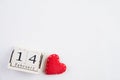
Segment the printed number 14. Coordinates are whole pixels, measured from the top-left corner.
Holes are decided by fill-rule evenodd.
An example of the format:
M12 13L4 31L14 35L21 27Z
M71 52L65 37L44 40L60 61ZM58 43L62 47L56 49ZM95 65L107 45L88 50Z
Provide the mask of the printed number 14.
M33 65L36 61L36 55L33 56L28 59L31 61L33 61ZM18 52L19 54L19 59L18 57L17 61L23 61L21 60L22 52Z

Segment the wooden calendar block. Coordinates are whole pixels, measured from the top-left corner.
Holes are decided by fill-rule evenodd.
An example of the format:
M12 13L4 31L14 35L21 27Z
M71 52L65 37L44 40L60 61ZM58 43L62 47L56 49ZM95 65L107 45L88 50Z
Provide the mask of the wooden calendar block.
M43 58L44 55L40 52L30 51L25 49L19 48L15 48L12 52L8 67L11 69L18 70L18 71L22 71L32 73L38 73L42 70L41 69Z

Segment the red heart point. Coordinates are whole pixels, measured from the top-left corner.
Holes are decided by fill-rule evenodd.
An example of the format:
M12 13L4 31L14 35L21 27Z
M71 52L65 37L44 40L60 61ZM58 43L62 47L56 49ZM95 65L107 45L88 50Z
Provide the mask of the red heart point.
M64 63L60 63L59 58L60 57L56 54L51 54L53 55L50 55L47 59L45 71L46 74L60 74L66 71L66 65Z

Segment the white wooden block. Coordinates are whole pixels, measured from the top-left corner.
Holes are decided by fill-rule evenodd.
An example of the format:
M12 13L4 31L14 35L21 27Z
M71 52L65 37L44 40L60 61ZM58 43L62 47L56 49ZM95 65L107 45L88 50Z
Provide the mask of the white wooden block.
M43 55L44 57L43 53L34 51L30 51L25 49L19 48L14 48L14 50L12 52L9 63L8 68L16 70L21 71L32 73L40 73L42 65L43 59Z

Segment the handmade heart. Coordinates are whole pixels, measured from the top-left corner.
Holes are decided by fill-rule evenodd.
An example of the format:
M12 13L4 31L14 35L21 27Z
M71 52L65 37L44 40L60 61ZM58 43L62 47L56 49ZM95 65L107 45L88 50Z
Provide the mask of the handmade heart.
M45 73L50 75L53 74L60 74L66 71L66 65L64 63L60 63L59 58L60 57L56 54L51 54L47 59L46 64Z

